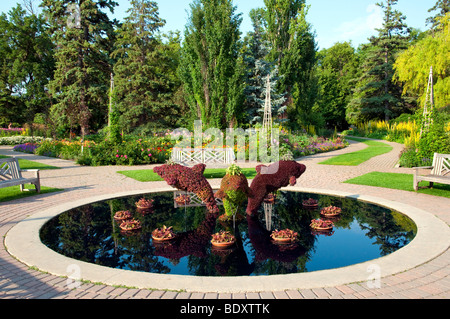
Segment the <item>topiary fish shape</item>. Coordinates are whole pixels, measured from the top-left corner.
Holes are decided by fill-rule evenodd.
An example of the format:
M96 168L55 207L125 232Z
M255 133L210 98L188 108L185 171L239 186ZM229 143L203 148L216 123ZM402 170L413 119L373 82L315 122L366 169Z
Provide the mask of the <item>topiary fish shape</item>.
M289 185L294 186L296 183L296 179L300 177L306 170L306 166L295 161L283 161L283 160L268 166L260 165L256 167L257 174L250 185L251 195L248 199L248 203L246 211L248 215L252 216L256 214L258 209L266 196L270 193L277 191L278 189Z
M179 164L164 164L164 165L156 167L152 170L167 182L167 184L179 190L195 193L204 203L210 213L218 213L219 209L215 200L214 193L211 186L203 174L206 167L206 164L198 164L191 168L183 166Z

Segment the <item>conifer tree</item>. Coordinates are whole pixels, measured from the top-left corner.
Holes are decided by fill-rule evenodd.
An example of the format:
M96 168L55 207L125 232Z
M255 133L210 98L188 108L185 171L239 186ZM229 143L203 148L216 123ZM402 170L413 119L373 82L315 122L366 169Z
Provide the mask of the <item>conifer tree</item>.
M120 124L126 132L139 127L147 130L158 125L164 127L170 123L175 124L173 120L177 107L172 101L174 94L180 85L176 75L176 71L178 63L179 35L175 34L169 37L167 42L163 43L159 30L166 22L159 17L157 2L148 0L132 0L130 8L124 22L117 32L116 48L112 54L113 59L118 59L114 66L115 96L118 111L121 115Z
M50 24L54 42L56 46L55 52L56 68L54 78L50 83L50 91L56 102L52 108L52 116L62 126L68 123L72 128L80 127L82 136L89 133L90 129L98 129L106 122L108 102L108 95L111 69L111 61L109 57L114 39L114 24L103 10L107 9L112 12L117 3L111 0L43 0L42 6Z
M274 61L278 65L280 76L280 80L278 84L278 93L286 92L288 104L287 110L291 125L295 127L304 126L310 124L317 124L318 119L317 114L313 109L317 94L318 86L315 74L316 54L317 50L314 33L310 24L306 21L307 11L305 4L305 0L265 0L266 9L267 35L271 45L270 61Z
M358 79L359 86L355 90L354 99L348 104L352 105L353 110L360 113L359 118L364 121L365 120L377 119L388 120L408 110L409 106L402 97L402 87L398 84L394 83L393 78L394 71L393 66L396 56L399 52L407 47L409 30L404 21L406 17L394 8L398 0L386 0L385 3L376 3L384 12L383 24L381 28L377 30L379 35L370 37L368 47L366 50L366 58L362 65L363 71L362 77ZM358 111L355 110L355 104L359 104L357 107Z
M244 73L243 61L240 52L241 45L239 29L242 19L240 14L235 14L236 9L231 0L195 0L190 6L191 12L185 33L181 56L179 73L182 80L186 99L194 119L201 119L205 126L220 128L233 127L241 120L244 83L243 79Z
M270 42L266 39L266 35L264 27L264 20L260 10L252 10L250 14L253 26L253 31L248 33L245 40L246 49L244 55L244 60L246 67L246 87L244 91L246 98L244 105L247 119L251 125L258 123L262 124L264 113L265 101L267 86L267 77L269 77L271 90L271 98L272 116L276 119L286 111L285 100L286 102L285 94L279 94L276 92L277 84L279 80L278 67L275 63L268 61L268 55L271 51Z

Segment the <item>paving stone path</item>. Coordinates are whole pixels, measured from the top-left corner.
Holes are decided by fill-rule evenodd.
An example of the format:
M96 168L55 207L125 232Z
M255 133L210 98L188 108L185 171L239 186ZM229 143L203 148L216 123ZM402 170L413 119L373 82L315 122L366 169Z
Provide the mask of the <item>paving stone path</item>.
M102 284L84 283L74 289L67 287L67 278L56 276L30 268L14 258L7 252L3 240L0 246L0 299L211 299L318 299L351 298L355 299L378 298L399 299L450 298L450 253L448 249L441 255L421 265L398 274L382 277L380 288L369 288L367 283L350 283L338 286L284 291L266 291L246 293L206 293L163 291L110 286ZM62 192L43 194L0 204L0 234L3 239L10 229L25 218L51 206L92 196L135 190L143 190L152 187L166 186L165 182L141 183L116 173L121 170L152 168L154 166L124 167L83 167L69 161L13 152L11 147L0 146L0 155L11 155L59 167L62 169L41 171L41 185L62 188ZM341 191L367 195L408 204L431 213L450 225L450 199L411 192L341 183L350 178L362 175L371 171L412 173L411 169L395 168L402 145L396 143L384 142L393 146L393 150L389 153L375 157L356 167L320 165L319 162L340 154L356 151L367 147L364 143L352 142L348 148L327 153L304 157L298 160L307 166L307 170L297 183L303 187ZM221 180L211 180L211 185L219 185Z

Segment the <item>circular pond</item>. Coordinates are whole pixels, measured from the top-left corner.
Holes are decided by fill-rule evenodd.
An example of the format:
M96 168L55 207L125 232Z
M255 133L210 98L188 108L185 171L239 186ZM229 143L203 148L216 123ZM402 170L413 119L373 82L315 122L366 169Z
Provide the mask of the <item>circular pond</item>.
M287 191L278 191L274 204L261 204L258 218L244 218L225 223L208 214L205 207L192 201L189 205L178 205L175 201L178 193L170 192L131 196L97 202L69 210L49 220L40 230L40 239L46 246L62 255L82 261L112 268L162 274L216 277L223 276L257 276L308 272L343 267L367 261L390 254L410 243L417 233L416 224L403 214L376 205L347 198ZM341 207L341 215L330 220L335 224L331 232L317 232L310 228L311 220L321 218L320 209L329 206ZM211 246L211 235L221 230L228 230L238 238L234 246L227 249L216 249ZM289 244L279 244L272 241L270 235L272 230L287 228L299 233L297 241ZM124 231L119 227L121 223L113 218L120 211L129 211L134 219L139 221L141 228L133 231ZM152 240L152 231L163 226L172 227L177 236L174 240L162 243ZM153 209L141 211L135 204L142 198L153 200ZM318 200L318 208L305 208L301 203L310 198ZM246 210L243 204L242 213Z

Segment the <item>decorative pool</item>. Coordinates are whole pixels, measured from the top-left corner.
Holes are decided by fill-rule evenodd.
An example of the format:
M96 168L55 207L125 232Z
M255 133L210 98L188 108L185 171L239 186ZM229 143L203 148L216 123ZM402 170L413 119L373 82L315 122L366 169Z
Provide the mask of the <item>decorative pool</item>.
M187 206L175 204L175 192L154 193L113 199L86 205L65 212L48 221L40 230L40 239L46 246L60 254L77 260L113 268L153 273L198 276L257 276L309 272L343 267L367 261L390 254L410 243L417 233L416 224L405 215L380 206L348 198L288 191L277 191L275 204L262 204L257 218L249 218L245 216L245 202L239 213L245 217L227 222L222 222L209 214L204 206L193 203ZM319 219L321 208L330 206L340 207L343 213L332 219L334 226L332 231L316 232L310 228L311 219ZM236 235L236 244L228 249L216 249L211 246L211 235L221 230L227 230ZM135 219L140 221L141 229L129 232L122 231L114 217L118 211L129 211ZM298 233L298 241L288 244L277 244L270 239L271 230L292 229ZM172 227L178 236L170 242L158 243L152 239L152 231L163 226ZM140 210L135 206L140 198L154 200L152 210ZM318 208L305 208L301 202L310 198L318 200ZM224 213L223 206L219 206L222 214Z

